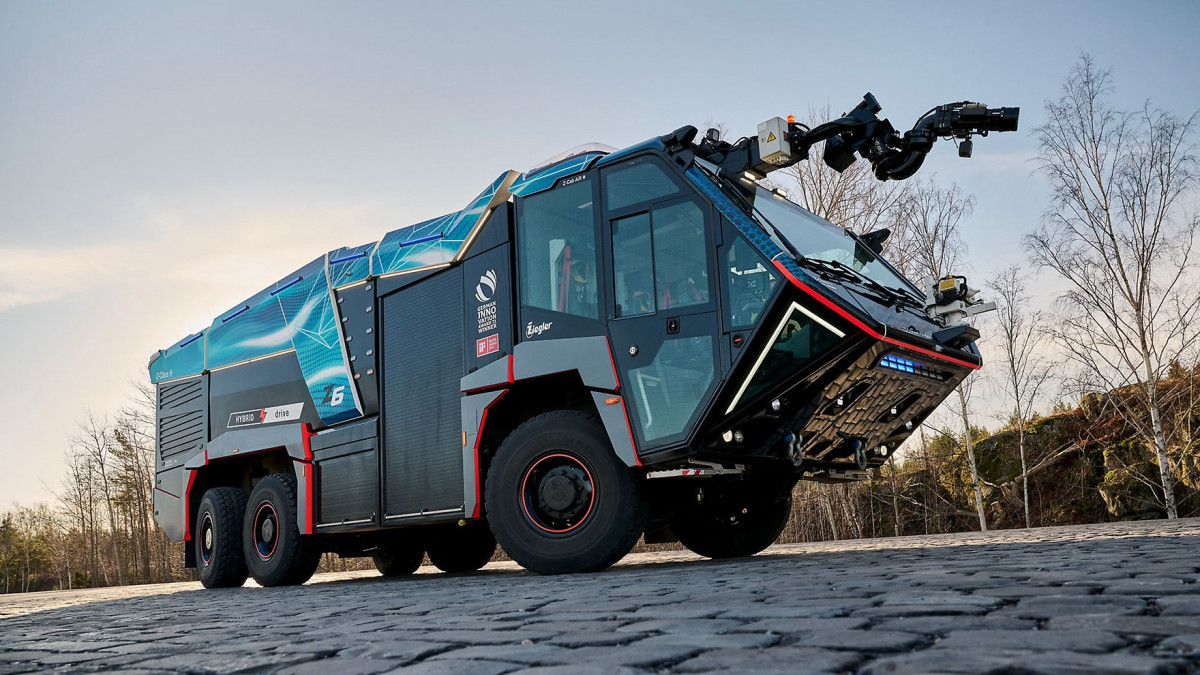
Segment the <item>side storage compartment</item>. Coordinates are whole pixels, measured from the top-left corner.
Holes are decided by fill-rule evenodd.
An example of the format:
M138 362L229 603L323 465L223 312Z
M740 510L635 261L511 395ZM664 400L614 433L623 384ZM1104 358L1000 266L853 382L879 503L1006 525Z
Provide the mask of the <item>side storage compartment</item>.
M378 427L376 418L338 427L312 437L310 444L313 453L318 495L316 529L326 531L336 528L370 526L377 522L379 489L378 484Z
M462 268L454 266L381 298L382 349L383 496L385 522L442 518L463 511L464 493L459 381L464 369L464 321Z

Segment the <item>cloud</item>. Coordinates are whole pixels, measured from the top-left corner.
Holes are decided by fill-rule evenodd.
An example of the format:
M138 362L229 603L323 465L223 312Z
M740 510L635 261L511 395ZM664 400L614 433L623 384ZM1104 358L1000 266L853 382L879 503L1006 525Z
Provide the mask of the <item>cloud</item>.
M80 290L105 285L121 285L146 298L161 299L164 291L199 301L213 316L330 250L345 245L355 245L382 237L382 228L369 222L366 207L344 206L315 211L263 210L221 218L200 212L186 217L175 211L148 213L129 229L151 234L138 240L96 245L41 247L0 247L0 314L23 306L60 300Z
M109 251L93 249L42 249L7 247L0 247L0 313L23 306L56 300L87 284L94 278L105 274Z

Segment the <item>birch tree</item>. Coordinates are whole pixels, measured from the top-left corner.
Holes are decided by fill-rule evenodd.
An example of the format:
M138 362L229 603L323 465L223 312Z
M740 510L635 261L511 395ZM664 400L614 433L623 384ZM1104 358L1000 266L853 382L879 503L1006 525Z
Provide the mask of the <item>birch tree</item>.
M1029 491L1029 465L1027 459L1026 430L1031 420L1033 407L1050 375L1050 370L1044 354L1044 312L1029 309L1030 301L1022 269L1018 266L1010 266L991 279L989 285L994 291L998 309L995 321L1003 365L1003 378L1006 397L1011 404L1016 427L1021 474L1025 527L1032 527Z
M1168 455L1171 431L1164 423L1164 403L1160 386L1170 364L1195 344L1200 328L1200 292L1192 276L1192 250L1199 219L1184 212L1189 200L1194 204L1197 182L1193 136L1195 115L1184 118L1148 105L1130 114L1113 105L1111 71L1098 69L1090 56L1084 54L1065 80L1060 98L1044 104L1048 121L1037 129L1039 170L1049 179L1052 198L1041 227L1024 242L1035 261L1067 281L1052 335L1080 369L1083 383L1103 392L1122 390L1112 399L1124 418L1137 430L1157 464L1163 504L1168 518L1177 518L1173 471Z

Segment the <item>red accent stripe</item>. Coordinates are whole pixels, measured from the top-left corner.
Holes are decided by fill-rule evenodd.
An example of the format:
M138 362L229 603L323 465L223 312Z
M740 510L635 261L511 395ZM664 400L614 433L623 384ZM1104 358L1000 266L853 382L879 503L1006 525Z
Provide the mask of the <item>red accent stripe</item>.
M636 438L633 434L627 411L625 406L624 397L622 397L621 405L635 457L636 466L643 466L639 456ZM608 348L610 359L610 363L612 367L616 384L614 391L620 391L620 380L618 371L615 362L615 357L611 346L611 342L606 336L606 343Z
M620 389L620 380L618 371L615 362L615 358L612 349L610 340L606 336L606 343L610 357L610 363L613 369L615 386L613 390L618 392Z
M506 357L508 361L508 377L507 381L509 385L515 383L514 370L514 356L510 355Z
M636 439L633 433L625 404L624 396L622 399L621 405L623 414L624 414L626 426L630 436L632 446L634 450L636 466L642 466L637 447Z
M930 356L937 359L953 363L973 369L979 369L980 365L961 360L907 343L881 334L873 330L830 300L800 281L784 267L779 259L773 261L776 267L791 283L852 324L872 337L879 340Z
M504 390L490 403L485 407L481 418L474 447L476 503L471 518L479 518L481 514L482 493L481 492L481 467L479 455L479 450L488 412L492 406L502 398L509 390Z
M303 447L306 461L311 462L313 459L310 440L315 434L310 428L308 423L303 423L301 427Z
M314 467L312 463L313 455L310 440L314 434L310 429L308 424L304 422L301 426L304 452L306 460L309 462L305 468L306 480L306 530L304 534L313 534L313 521L314 517L313 512L315 507L314 490Z
M189 470L190 473L187 487L184 497L185 525L185 532L184 541L191 541L191 531L190 526L191 522L190 505L190 497L193 484L197 474L196 470ZM207 450L205 453L207 459Z
M156 487L155 489L156 491L161 492L173 498L177 499L180 497L160 488Z

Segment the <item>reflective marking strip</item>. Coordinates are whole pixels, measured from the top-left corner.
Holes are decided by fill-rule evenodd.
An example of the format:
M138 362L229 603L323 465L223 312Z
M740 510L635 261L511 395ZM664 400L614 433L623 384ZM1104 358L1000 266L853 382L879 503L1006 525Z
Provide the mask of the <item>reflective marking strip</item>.
M793 308L797 309L804 314L839 337L840 338L846 336L844 332L828 323L807 309L797 304L793 303Z
M793 311L798 309L811 317L811 314L805 311L797 303L793 302L791 306L774 332L766 347L762 351L753 366L751 370L743 382L725 414L731 413L737 405L747 389L749 384L761 366L772 346L778 338L791 316ZM838 332L840 337L845 334Z

